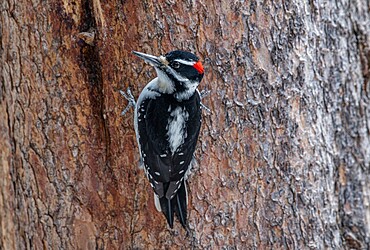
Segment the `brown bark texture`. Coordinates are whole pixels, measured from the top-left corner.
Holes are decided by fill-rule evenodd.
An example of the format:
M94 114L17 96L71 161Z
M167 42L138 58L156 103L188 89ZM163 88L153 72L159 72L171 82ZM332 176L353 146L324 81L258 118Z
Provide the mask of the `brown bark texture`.
M0 249L370 249L370 63L370 29L369 0L322 1L318 0L236 1L187 0L183 1L23 0L1 0L0 5L0 225ZM118 91L130 87L136 97L148 81L155 77L154 69L132 55L132 50L158 55L181 48L196 53L203 62L206 74L199 88L211 90L211 95L202 99L212 112L203 111L202 128L195 156L197 164L189 181L189 231L185 231L176 220L173 231L167 226L164 216L155 210L152 190L138 164L139 158L133 126L133 110L121 117L121 112L127 104Z

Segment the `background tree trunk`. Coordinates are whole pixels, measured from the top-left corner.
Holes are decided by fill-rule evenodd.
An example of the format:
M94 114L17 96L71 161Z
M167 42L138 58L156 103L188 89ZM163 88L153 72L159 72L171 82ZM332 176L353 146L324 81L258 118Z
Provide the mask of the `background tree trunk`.
M370 43L369 0L307 1L294 0L276 1L164 1L158 4L147 1L51 0L2 0L0 4L0 77L1 82L0 95L0 249L150 249L154 248L239 249L370 249L370 90L369 77ZM185 232L177 221L173 230L168 229L164 216L155 210L152 191L138 165L138 153L134 134L132 111L122 118L120 113L127 103L117 91L131 86L135 97L150 79L155 77L154 70L131 54L132 50L159 55L175 49L189 50L199 55L204 63L206 73L199 89L211 89L211 95L202 101L212 109L212 114L204 112L201 134L196 153L198 164L189 183L189 233Z

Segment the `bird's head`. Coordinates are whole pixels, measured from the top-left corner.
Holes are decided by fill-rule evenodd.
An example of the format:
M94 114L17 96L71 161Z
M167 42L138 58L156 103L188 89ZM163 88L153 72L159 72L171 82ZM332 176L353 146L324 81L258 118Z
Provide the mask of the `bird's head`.
M176 50L161 56L155 56L134 51L133 53L155 67L158 77L158 91L168 94L173 94L177 100L185 100L192 96L204 75L204 69L198 57L189 52Z

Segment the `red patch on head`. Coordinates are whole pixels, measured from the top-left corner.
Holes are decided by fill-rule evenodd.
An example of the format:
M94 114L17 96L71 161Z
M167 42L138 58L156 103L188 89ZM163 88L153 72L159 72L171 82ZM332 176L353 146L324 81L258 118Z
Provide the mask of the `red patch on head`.
M204 72L204 69L202 63L199 61L197 62L192 66L201 74L205 73Z

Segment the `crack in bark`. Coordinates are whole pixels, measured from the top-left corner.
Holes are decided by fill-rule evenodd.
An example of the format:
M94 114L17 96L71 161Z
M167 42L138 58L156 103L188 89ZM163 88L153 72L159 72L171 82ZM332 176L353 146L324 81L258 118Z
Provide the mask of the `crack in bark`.
M102 125L103 134L100 135L105 144L105 154L107 166L109 166L110 160L110 140L109 123L105 116L105 102L104 83L102 73L102 65L100 59L98 42L99 30L97 30L96 19L92 10L95 6L93 6L96 1L91 2L91 0L84 0L83 5L84 6L83 11L80 29L83 32L92 29L96 31L96 36L94 45L90 45L86 43L81 45L81 58L82 64L86 70L90 101L91 104L93 117L91 117L93 123L96 117L97 124Z
M138 200L138 191L137 193L138 180L139 176L138 178L137 170L135 170L135 177L134 186L133 190L134 190L133 210L133 214L131 218L130 226L131 244L131 248L134 249L135 247L135 239L134 235L139 232L141 231L135 231L135 216L137 216Z
M257 218L258 216L258 199L259 183L258 185L259 179L256 183L256 185L254 195L253 215L253 222L255 227L257 231L257 238L258 242L255 242L254 240L255 247L257 247L259 242L261 242L260 231L259 226L259 222Z

